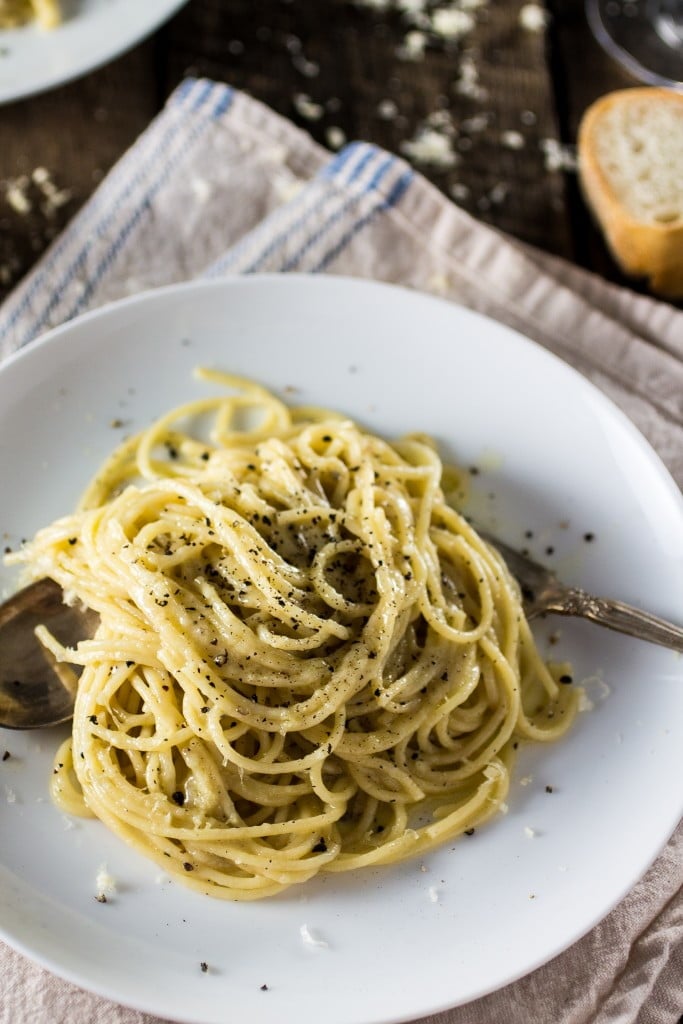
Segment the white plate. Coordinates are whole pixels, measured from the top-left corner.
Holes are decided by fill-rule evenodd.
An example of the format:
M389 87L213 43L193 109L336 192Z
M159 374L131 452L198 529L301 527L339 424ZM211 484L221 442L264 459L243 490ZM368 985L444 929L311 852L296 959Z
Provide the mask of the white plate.
M0 30L0 104L15 100L55 87L80 76L104 64L130 48L172 16L188 0L62 0L64 22L52 31L41 30L34 22L11 30Z
M557 620L540 624L540 640L559 627L563 638L553 651L572 658L578 678L600 672L611 693L592 687L595 707L561 743L526 752L515 775L506 816L417 862L316 880L269 901L241 905L212 900L159 879L159 871L95 822L68 822L50 803L46 788L58 735L3 733L0 743L14 755L0 764L0 922L7 941L59 974L118 1001L179 1021L218 1024L227 1017L276 1024L362 1024L405 1020L470 1000L524 974L561 951L604 916L646 870L680 819L683 799L683 658L585 624ZM637 603L675 619L683 606L683 499L656 456L620 412L568 367L510 330L450 304L390 287L326 278L252 278L171 288L122 303L69 324L1 368L0 381L0 528L10 546L73 505L86 480L123 432L111 423L122 418L127 431L207 388L190 378L193 366L207 364L254 376L275 389L297 388L295 399L338 407L389 436L416 429L436 435L447 453L480 468L473 506L481 518L518 544L530 527L536 552L554 546L553 560L568 579ZM96 873L103 862L119 881L119 896L104 906L94 901ZM329 945L312 949L301 941L303 924Z

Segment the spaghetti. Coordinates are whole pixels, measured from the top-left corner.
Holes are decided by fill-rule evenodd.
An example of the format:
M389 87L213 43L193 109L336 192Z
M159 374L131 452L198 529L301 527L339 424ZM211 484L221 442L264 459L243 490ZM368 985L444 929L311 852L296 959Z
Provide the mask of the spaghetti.
M0 29L14 27L35 19L42 28L48 29L55 28L61 21L61 12L58 0L0 0Z
M235 899L265 897L321 873L391 863L423 852L480 824L501 809L508 789L513 749L520 740L553 740L569 728L576 695L558 682L538 654L522 610L518 589L502 561L445 498L458 475L444 469L431 441L414 435L392 445L337 414L312 408L289 408L265 389L239 378L204 373L231 392L176 409L118 448L89 487L77 512L40 531L19 555L35 577L47 575L61 583L68 600L80 600L101 614L96 636L66 650L43 628L40 639L58 659L82 667L71 737L56 756L52 793L60 808L95 816L179 880L207 894ZM210 444L200 434L208 417L212 422Z

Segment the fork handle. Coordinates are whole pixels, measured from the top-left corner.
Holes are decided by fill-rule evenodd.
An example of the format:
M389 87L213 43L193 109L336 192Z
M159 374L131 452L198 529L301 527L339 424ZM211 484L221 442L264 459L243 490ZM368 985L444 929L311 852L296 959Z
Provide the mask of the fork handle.
M622 602L593 596L578 588L570 588L563 594L561 600L550 609L555 613L582 617L613 630L645 640L683 653L683 629L658 617Z

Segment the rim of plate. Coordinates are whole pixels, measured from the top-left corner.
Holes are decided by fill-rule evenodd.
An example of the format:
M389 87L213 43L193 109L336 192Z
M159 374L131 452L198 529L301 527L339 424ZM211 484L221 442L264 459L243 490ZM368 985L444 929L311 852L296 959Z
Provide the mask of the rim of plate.
M86 5L61 26L47 32L31 24L0 32L0 39L11 52L2 58L5 67L19 66L26 47L31 46L34 40L59 45L59 32L68 29L74 36L68 45L72 55L79 54L68 69L53 69L47 62L42 65L39 73L23 81L20 74L15 85L0 86L0 105L8 104L55 89L95 71L128 52L173 17L189 0L161 0L156 2L154 12L144 11L149 0L119 0L117 7L124 3L127 9L122 16L117 10L108 10L109 5L91 6L90 0L84 0ZM105 30L97 25L102 16L107 23ZM133 26L126 28L126 20L132 16ZM18 52L16 58L13 52L15 48Z

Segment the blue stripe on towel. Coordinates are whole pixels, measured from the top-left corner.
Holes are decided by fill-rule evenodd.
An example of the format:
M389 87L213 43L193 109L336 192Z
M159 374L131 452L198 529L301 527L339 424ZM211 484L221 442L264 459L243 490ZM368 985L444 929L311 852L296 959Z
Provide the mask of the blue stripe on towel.
M313 246L317 244L330 230L337 223L349 214L353 208L361 201L363 197L369 195L378 189L387 173L396 162L395 158L388 154L384 154L380 164L370 181L364 188L361 194L353 194L348 197L345 202L333 212L317 231L310 235L302 247L284 263L281 269L285 272L292 272ZM380 158L381 151L376 150L372 154L365 154L364 165L369 162L370 157ZM354 180L353 176L350 180Z
M335 225L349 215L355 218L343 236L331 246L327 253L311 267L307 268L311 272L318 272L324 270L361 230L378 214L396 205L405 192L415 173L397 158L376 147L363 144L369 149L376 160L381 160L371 179L365 186L362 193L349 196L341 208L337 209L319 229L307 241L304 247L283 265L283 271L292 271L311 248L325 237ZM353 212L354 207L359 206L362 200L376 192L375 200L370 209L360 214ZM398 180L386 191L386 183L394 170L402 172Z
M208 269L205 276L214 277L232 270L248 273L257 272L281 250L285 250L297 234L304 234L301 247L278 268L283 271L292 271L311 247L318 243L332 227L346 216L366 197L378 190L386 175L394 166L403 166L401 162L381 149L368 143L355 142L348 145L321 170L311 184L293 201L273 214L258 228ZM321 219L323 224L313 234L306 237L307 225L319 223ZM256 253L245 263L239 261L256 247ZM359 184L359 180L369 171L372 175L366 183ZM325 187L320 195L320 185L329 182L332 188ZM261 236L264 244L259 253L258 247ZM365 224L369 216L365 213L361 219ZM272 231L283 225L274 237ZM382 199L378 206L383 208L386 202Z
M358 193L345 200L342 192L325 190L317 202L305 209L302 216L275 240L259 258L244 270L248 273L256 272L268 256L273 255L278 246L283 247L297 232L302 230L308 221L315 219L328 203L341 202L342 206L329 213L321 231L325 231L328 225L333 224L345 210L359 198ZM350 147L345 159L337 159L333 162L337 164L337 172L335 176L328 179L343 189L346 185L355 185L375 159L379 158L381 151L373 147L358 142ZM292 257L283 264L280 269L285 272L292 269L303 253L313 244L316 236L308 236L298 256ZM361 194L365 194L377 177L375 173L369 186L363 186Z
M87 305L94 292L124 247L130 236L140 222L158 192L164 185L200 135L206 130L208 123L205 119L194 124L181 149L177 152L173 161L168 161L156 179L139 199L131 214L121 228L118 235L99 263L95 271L91 276L84 291L64 317L69 319L81 312ZM209 115L213 120L223 115L229 108L234 94L231 90L227 93L227 87L221 87L221 95Z
M357 221L325 255L318 264L311 268L311 272L316 273L323 272L340 254L346 248L353 238L379 214L395 206L400 200L414 178L414 172L408 167L395 183L390 191L381 203Z
M50 289L50 295L41 313L35 316L19 341L19 345L26 343L48 324L52 313L59 304L64 290L73 283L86 260L91 248L91 238L104 235L120 211L133 203L138 208L140 203L135 197L135 192L164 157L186 125L182 115L183 107L189 106L194 113L200 111L212 95L218 94L218 100L210 116L214 118L222 115L230 106L234 93L229 87L191 79L182 83L169 99L167 109L175 114L167 122L157 126L150 153L130 172L127 162L115 169L111 180L99 199L91 202L57 244L0 331L0 339L8 334L26 313L49 277L50 268L58 264L62 255L78 234L84 235L84 241L59 282ZM174 164L168 159L161 170L165 177ZM110 196L118 185L122 186L114 197ZM82 295L76 308L80 308L85 299ZM73 315L73 311L63 318Z
M333 165L338 173L348 166L353 176L356 166L355 159L362 155L357 144L351 144L341 152L290 202L272 213L262 227L258 227L222 257L211 265L204 276L213 277L228 273L237 263L239 272L250 273L257 272L306 222L309 217L317 215L325 204L334 198L334 194L327 189L311 204L311 186L315 187L315 182L329 177L328 172ZM239 267L239 260L255 247L256 251L246 265ZM259 235L264 235L265 245L258 251ZM297 213L303 206L303 214L297 218Z

